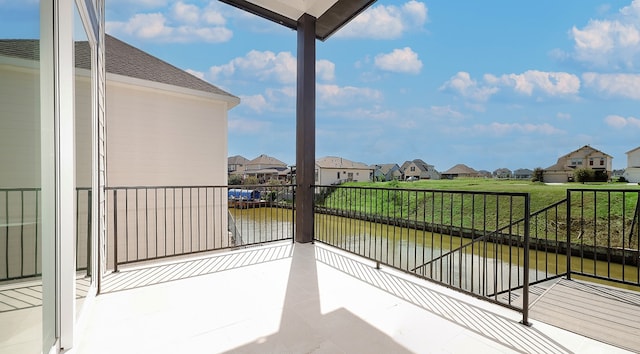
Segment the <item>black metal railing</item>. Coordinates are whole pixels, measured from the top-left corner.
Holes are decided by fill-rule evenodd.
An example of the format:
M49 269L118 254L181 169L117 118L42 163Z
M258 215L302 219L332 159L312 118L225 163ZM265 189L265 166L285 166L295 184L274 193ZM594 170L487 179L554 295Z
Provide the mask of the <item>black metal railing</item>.
M125 264L270 242L293 238L293 187L288 185L270 185L266 186L163 186L107 187L108 223L108 267L117 272L119 265ZM248 193L249 197L243 197L245 191L258 191L259 195ZM239 193L229 193L233 189Z
M485 193L479 192L331 186L316 186L315 240L334 246L374 261L439 283L446 286L510 307L523 313L523 322L527 324L529 276L537 271L529 268L529 195L525 193ZM513 229L519 220L523 223L523 230Z
M42 271L41 257L42 253L42 230L41 221L42 209L41 192L39 188L5 188L0 190L0 281L11 280L40 276ZM90 188L77 188L75 196L76 212L76 233L75 237L76 253L76 270L90 273L91 253L91 210L92 196Z
M566 229L570 236L569 246L566 250L566 256L571 259L567 264L566 272L569 277L573 274L640 287L640 228L638 222L640 218L640 190L606 190L568 189L567 194L567 202L569 206L566 216L567 224Z

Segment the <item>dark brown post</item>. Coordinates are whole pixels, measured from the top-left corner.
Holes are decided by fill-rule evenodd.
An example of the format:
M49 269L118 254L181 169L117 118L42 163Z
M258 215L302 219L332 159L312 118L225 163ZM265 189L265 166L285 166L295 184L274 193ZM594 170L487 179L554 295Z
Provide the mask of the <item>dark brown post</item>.
M316 58L315 39L316 19L307 13L298 18L297 29L297 91L296 114L296 196L295 205L296 209L295 224L295 242L306 243L313 241L314 221L313 191L312 186L315 181L315 77L315 62Z

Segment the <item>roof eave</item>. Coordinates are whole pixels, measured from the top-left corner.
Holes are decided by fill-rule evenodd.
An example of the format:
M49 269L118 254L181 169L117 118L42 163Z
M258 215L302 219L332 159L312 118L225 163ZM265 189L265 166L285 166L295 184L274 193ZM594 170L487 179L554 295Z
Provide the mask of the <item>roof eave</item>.
M373 4L377 0L338 0L330 8L317 18L316 23L316 30L315 37L323 42L354 18ZM224 3L274 22L297 31L298 23L298 19L293 19L282 14L263 7L246 0L218 0Z

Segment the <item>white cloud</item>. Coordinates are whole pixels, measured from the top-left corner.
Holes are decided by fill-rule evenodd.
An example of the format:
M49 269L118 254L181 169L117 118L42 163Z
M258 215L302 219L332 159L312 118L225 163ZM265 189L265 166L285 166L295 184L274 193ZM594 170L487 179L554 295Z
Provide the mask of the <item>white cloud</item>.
M297 63L296 59L291 52L284 52L276 53L269 51L262 51L252 50L243 57L239 57L232 59L229 63L217 66L212 66L209 70L213 83L223 77L227 77L236 76L253 80L266 81L274 81L283 84L292 84L296 82ZM318 60L316 63L316 72L318 79L325 81L333 81L335 78L335 64L327 60Z
M324 84L318 84L316 87L319 102L325 104L336 106L350 104L357 102L369 102L374 101L376 102L381 100L383 96L380 91L368 88L364 88L349 86L343 86Z
M537 93L536 97L541 95L549 97L574 97L579 93L581 84L580 79L576 76L572 74L561 72L546 72L534 70L530 70L520 74L504 74L500 76L485 74L481 82L472 79L469 73L465 72L459 72L441 86L440 90L448 90L458 94L463 97L476 102L485 102L491 97L503 89L507 88L518 94L530 97Z
M579 61L584 62L596 67L612 67L616 69L637 69L637 63L640 58L640 0L634 0L630 5L622 8L616 16L610 19L591 20L582 28L573 27L569 33L574 42L574 58Z
M497 87L489 85L482 85L471 78L469 73L465 72L459 72L443 84L440 88L440 90L447 91L452 91L468 99L481 102L485 102L493 95L499 91Z
M268 107L267 101L263 95L255 95L251 96L240 96L242 104L248 107L256 112L261 113Z
M242 134L255 134L263 132L271 126L270 122L262 120L257 120L240 118L238 119L230 119L228 122L228 128L230 132Z
M602 74L589 72L583 74L582 77L585 86L592 88L599 92L607 95L633 99L634 100L640 100L640 74Z
M568 113L558 112L556 115L557 118L561 120L571 120L572 117L571 114Z
M335 64L328 60L318 60L316 63L316 72L317 78L326 81L333 81L335 78Z
M375 57L374 62L377 67L383 70L394 72L416 74L420 73L422 67L422 63L419 59L417 54L410 47L406 47L402 49L394 49L391 53L385 54L379 54Z
M514 133L549 135L563 134L563 131L548 124L530 124L508 123L501 123L495 122L487 125L474 125L472 129L475 132L481 134L488 134L502 136Z
M463 114L458 111L454 110L451 106L447 105L448 106L431 106L430 109L431 113L437 116L445 117L458 118L463 118L464 116Z
M235 58L228 63L220 66L211 66L210 73L214 82L221 76L229 77L235 75L261 81L269 81L273 80L277 82L286 84L295 83L296 79L296 60L290 52L284 52L276 53L269 51L260 51L252 50L243 57L239 57Z
M139 13L132 16L127 21L110 21L106 23L106 32L115 35L126 35L149 40L154 40L162 42L201 42L216 43L229 41L233 35L231 30L225 27L226 21L212 2L203 9L191 4L186 4L180 1L174 4L168 13L157 12L153 13Z
M379 5L371 7L359 15L355 18L336 34L337 37L352 38L395 39L401 37L403 33L414 28L421 28L428 19L428 10L425 4L421 2L412 0L407 2L403 6L388 5L390 6Z
M550 96L556 96L577 95L580 89L580 79L576 76L572 74L561 72L545 72L534 70L530 70L520 74L510 74L502 75L496 82L502 85L513 88L515 92L530 96L536 91L542 92L544 94Z
M608 115L604 120L606 124L614 128L621 129L627 127L631 127L640 128L640 119L634 117L630 117L626 118L621 116L615 115Z

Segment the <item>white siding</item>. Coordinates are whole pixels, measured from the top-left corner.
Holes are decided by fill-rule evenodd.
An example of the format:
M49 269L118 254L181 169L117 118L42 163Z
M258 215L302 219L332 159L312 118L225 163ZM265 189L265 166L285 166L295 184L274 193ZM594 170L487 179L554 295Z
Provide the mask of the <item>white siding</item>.
M627 154L627 167L640 167L640 148L637 149Z
M108 117L107 136L107 157L108 161L107 178L109 186L165 186L226 185L227 179L227 106L224 102L189 97L185 95L164 93L147 89L139 89L129 86L112 84L107 82L107 113Z

